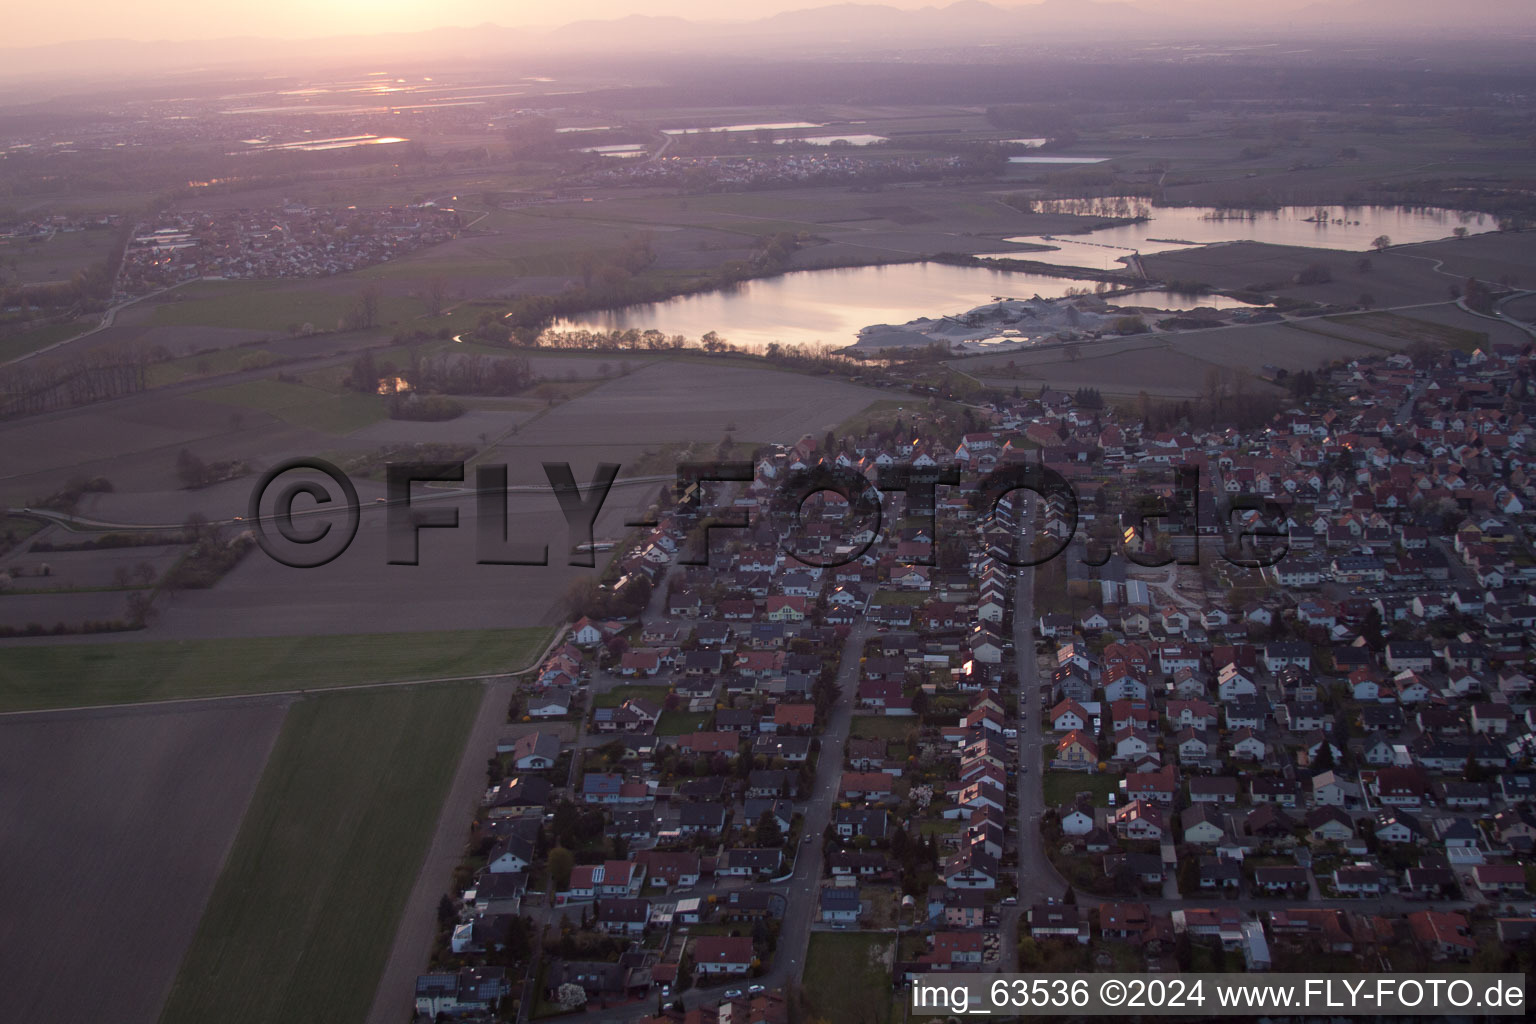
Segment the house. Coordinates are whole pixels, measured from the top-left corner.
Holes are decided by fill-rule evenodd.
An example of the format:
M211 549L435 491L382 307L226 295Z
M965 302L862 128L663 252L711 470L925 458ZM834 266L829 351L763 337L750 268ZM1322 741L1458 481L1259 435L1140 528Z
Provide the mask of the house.
M602 628L592 620L584 616L573 624L571 634L573 642L582 647L592 647L601 643L605 639L605 634Z
M1322 842L1345 842L1354 836L1353 819L1340 808L1332 806L1325 806L1314 809L1305 816L1304 823L1310 836L1315 840Z
M729 731L701 731L683 735L679 738L678 749L682 752L697 756L711 756L717 754L733 759L738 756L741 738L737 733Z
M1362 806L1362 790L1359 784L1342 776L1337 770L1325 770L1312 778L1312 801L1315 806L1327 806L1352 809Z
M1076 905L1051 903L1047 904L1035 904L1026 912L1031 937L1037 940L1058 939L1086 945L1089 941L1089 921Z
M1400 844L1423 841L1427 837L1422 827L1416 818L1404 811L1398 810L1382 810L1372 816L1370 825L1372 832L1379 841Z
M1174 738L1174 748L1178 755L1180 761L1185 763L1203 760L1210 756L1210 745L1206 735L1191 728L1186 728L1179 731Z
M1063 834L1071 836L1086 835L1094 829L1096 824L1093 805L1085 801L1081 801L1075 804L1062 808L1060 812L1060 823Z
M748 937L702 936L693 941L692 953L697 972L703 975L744 975L751 969L755 956L752 939Z
M1262 892L1273 895L1305 895L1309 888L1309 875L1306 868L1292 864L1283 865L1262 865L1254 868L1254 879L1255 887Z
M1134 773L1124 781L1124 786L1128 800L1144 800L1164 806L1173 806L1178 787L1178 778L1175 769L1170 765L1155 771Z
M1465 916L1459 913L1433 910L1424 910L1408 915L1409 930L1415 942L1428 951L1433 959L1468 958L1476 951L1476 944L1472 938L1469 924Z
M893 794L893 777L882 771L878 772L844 772L841 777L839 791L841 799L854 800L884 800Z
M695 835L700 834L719 835L724 828L727 811L724 805L717 803L698 803L690 802L682 805L679 811L677 830L684 835Z
M701 859L699 854L694 852L670 852L647 850L635 854L634 860L643 868L650 883L667 889L688 888L698 883L701 872Z
M1063 700L1049 711L1053 731L1068 732L1087 729L1093 717L1078 702L1071 700Z
M541 811L548 806L554 787L547 778L542 778L537 775L520 775L495 787L487 804L487 817L497 818L516 817L534 809Z
M1209 804L1195 804L1180 813L1179 820L1185 842L1200 845L1214 845L1224 838L1225 828L1223 815Z
M1147 905L1141 903L1101 902L1099 906L1100 933L1105 939L1127 941L1140 945L1152 933L1153 925Z
M523 735L513 742L511 751L514 765L518 771L537 771L546 770L554 766L560 751L560 740L554 733L535 732Z
M933 950L923 959L932 970L940 971L979 966L983 961L985 948L982 934L974 932L937 932L932 937Z
M787 704L782 702L775 705L773 719L774 731L808 733L815 725L815 704Z
M889 828L889 814L885 809L862 807L835 808L832 823L837 834L846 839L865 837L876 840L882 840L886 838Z
M1156 805L1140 800L1134 800L1129 804L1112 812L1111 819L1122 838L1137 840L1160 840L1164 834L1165 828L1164 812Z
M1380 895L1382 891L1382 875L1380 869L1370 864L1354 864L1336 868L1332 876L1334 887L1340 895L1363 897L1371 897Z
M1205 855L1200 857L1197 863L1198 888L1210 890L1236 890L1240 888L1242 879L1241 866L1237 861L1218 856Z
M1195 776L1189 780L1189 796L1192 804L1232 805L1236 803L1239 795L1240 784L1238 779L1230 776Z
M650 901L642 898L603 898L596 901L596 928L612 935L639 936L643 934L650 918Z
M572 700L570 692L564 689L550 689L541 694L536 694L529 697L525 713L533 718L550 718L563 717L569 713Z
M720 876L752 877L757 876L771 876L782 867L782 852L775 848L735 848L725 852L717 863L716 874Z
M1230 749L1233 757L1252 761L1262 760L1268 750L1265 744L1255 733L1251 727L1245 726L1236 731L1230 738Z
M1056 743L1055 760L1057 767L1079 770L1092 771L1096 770L1098 759L1097 745L1082 730L1073 730Z
M497 840L487 855L486 871L495 874L526 872L535 859L534 841L525 834L512 834Z
M945 926L953 928L979 928L984 926L988 901L985 891L966 889L950 889L940 886L930 888L930 920L941 921Z
M996 887L999 874L997 859L981 850L967 847L949 858L944 865L944 884L948 889L992 889Z
M1472 871L1473 880L1480 893L1489 899L1504 900L1516 899L1525 900L1529 895L1524 868L1520 864L1502 863L1500 864L1480 864L1475 866Z
M1378 802L1385 806L1404 808L1416 808L1422 806L1430 788L1424 775L1416 768L1393 766L1383 768L1377 773L1374 782L1374 791Z
M416 1013L436 1020L440 1015L450 1017L493 1014L499 1009L501 1000L512 991L503 967L465 967L454 973L425 974L417 977L414 996Z
M583 802L600 804L619 802L624 781L623 776L615 773L600 773L588 772L583 776L582 791Z
M1434 653L1429 643L1422 641L1391 641L1386 645L1385 662L1387 669L1393 673L1408 672L1422 673L1430 671L1434 666L1435 660Z
M861 917L863 908L857 887L832 886L819 889L818 902L821 918L824 923L854 923Z

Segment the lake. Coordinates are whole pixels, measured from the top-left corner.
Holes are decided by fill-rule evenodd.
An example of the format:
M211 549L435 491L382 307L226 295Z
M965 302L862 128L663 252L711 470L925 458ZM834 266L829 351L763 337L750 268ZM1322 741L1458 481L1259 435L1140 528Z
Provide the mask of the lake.
M680 135L742 132L763 130L770 131L821 128L821 123L801 122L752 123L744 124L736 124L712 127L696 127L661 129L663 135Z
M615 310L591 312L555 323L554 330L654 329L695 340L712 330L734 345L756 349L771 343L840 346L854 344L859 329L876 323L901 324L917 318L962 313L996 298L1064 297L1072 289L1094 289L1093 281L929 263L805 271L745 283L728 291L711 292Z
M987 256L1030 259L1063 266L1107 270L1123 269L1122 259L1134 251L1144 255L1218 242L1246 240L1282 245L1317 247L1360 252L1368 251L1376 238L1385 234L1396 244L1423 242L1448 237L1460 226L1475 234L1497 229L1496 217L1438 209L1373 206L1359 207L1288 207L1273 211L1225 211L1207 207L1157 207L1145 200L1128 197L1111 197L1102 199L1043 201L1035 205L1036 212L1108 217L1146 217L1150 220L1078 235L1021 236L1005 239L1012 243L1054 246L1055 252L995 252Z

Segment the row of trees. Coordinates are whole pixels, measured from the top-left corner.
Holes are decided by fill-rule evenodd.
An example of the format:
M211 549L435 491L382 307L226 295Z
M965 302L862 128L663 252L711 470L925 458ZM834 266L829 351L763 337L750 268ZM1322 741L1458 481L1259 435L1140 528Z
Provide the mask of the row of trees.
M29 360L0 368L0 419L8 419L54 411L142 392L148 387L148 368L152 361L149 352L141 347L124 351L100 349L76 352L53 358Z

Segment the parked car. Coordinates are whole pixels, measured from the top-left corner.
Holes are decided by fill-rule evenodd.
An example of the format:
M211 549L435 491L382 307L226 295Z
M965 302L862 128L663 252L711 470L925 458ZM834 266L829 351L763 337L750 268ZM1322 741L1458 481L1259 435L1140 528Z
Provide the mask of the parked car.
M737 988L729 989L724 993L724 998L729 999L734 999L741 998L743 995L742 989Z
M754 995L762 994L766 991L766 987L761 984L752 984L747 990L749 994Z

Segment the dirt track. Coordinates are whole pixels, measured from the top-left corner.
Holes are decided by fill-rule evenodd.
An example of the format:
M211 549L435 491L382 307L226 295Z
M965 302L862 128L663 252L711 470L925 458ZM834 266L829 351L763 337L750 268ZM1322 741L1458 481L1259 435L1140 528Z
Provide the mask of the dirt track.
M437 927L436 912L439 897L450 888L452 876L467 843L469 822L485 789L485 760L494 753L496 740L506 729L506 711L514 686L510 680L502 680L487 687L449 793L444 801L431 844L407 902L366 1024L396 1024L410 1014L416 976L424 970Z

